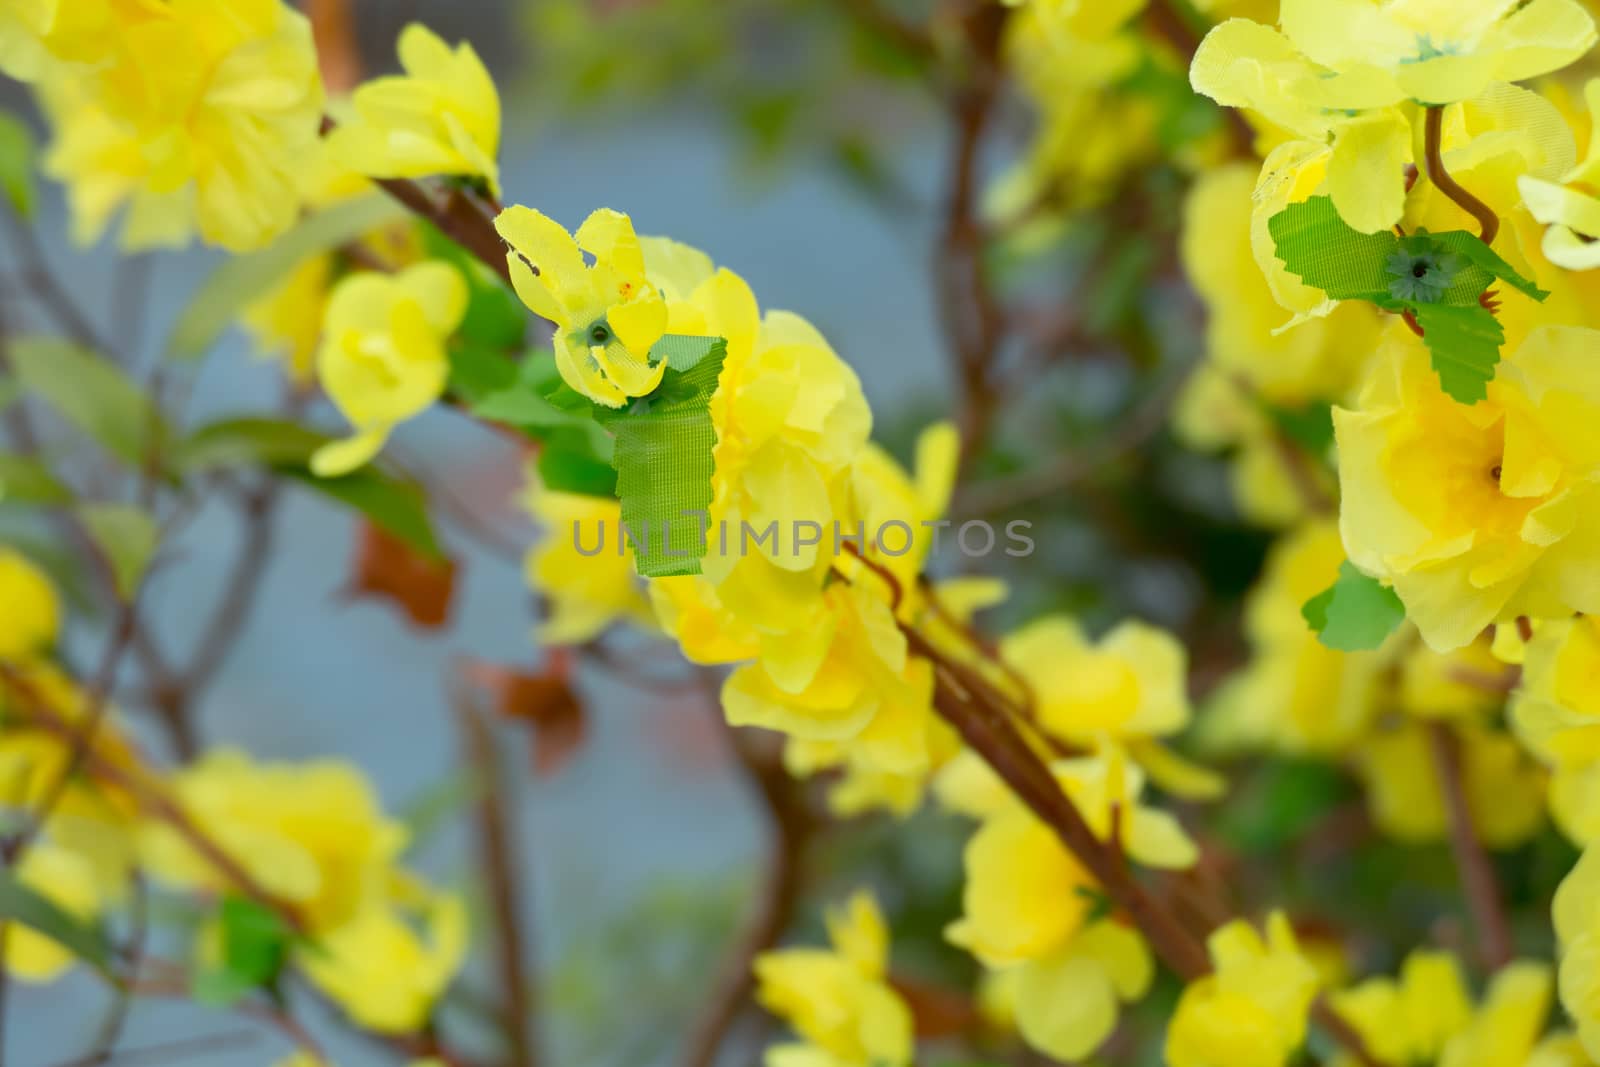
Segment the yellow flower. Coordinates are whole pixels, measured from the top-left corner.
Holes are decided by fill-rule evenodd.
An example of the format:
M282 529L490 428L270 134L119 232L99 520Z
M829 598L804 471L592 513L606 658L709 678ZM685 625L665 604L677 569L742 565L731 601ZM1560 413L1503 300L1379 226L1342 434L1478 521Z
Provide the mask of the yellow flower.
M645 276L645 259L629 216L605 208L593 212L573 235L540 212L516 205L500 214L495 227L511 248L507 256L515 289L526 306L555 325L554 347L557 367L565 383L586 397L610 407L622 407L629 398L649 394L660 382L666 370L666 360L651 363L648 353L667 330L667 304ZM595 258L591 265L583 260L586 252Z
M1259 400L1294 410L1313 402L1342 399L1357 382L1379 333L1379 317L1370 305L1346 301L1329 315L1280 333L1286 317L1254 256L1250 238L1255 177L1251 165L1236 162L1202 174L1185 201L1182 253L1187 274L1207 307L1207 357L1211 365L1249 386Z
M412 22L402 32L397 46L404 75L378 78L359 87L352 98L356 119L337 128L329 137L335 158L351 170L377 178L419 178L438 174L484 179L495 198L500 192L497 158L501 133L500 99L493 82L471 45L463 42L453 50L427 27Z
M1249 664L1221 693L1201 723L1208 741L1219 747L1269 747L1288 752L1330 754L1344 751L1364 734L1374 714L1387 656L1378 652L1345 653L1325 647L1307 625L1300 611L1305 602L1332 584L1345 555L1334 523L1319 519L1280 539L1270 550L1262 576L1245 601L1245 631L1253 653Z
M844 909L830 911L827 923L832 950L799 948L765 953L754 962L758 998L764 1006L790 1023L804 1044L773 1047L767 1054L768 1067L805 1064L838 1067L909 1067L914 1052L911 1013L887 982L888 934L875 901L868 892L857 892Z
M1552 181L1529 175L1520 177L1519 186L1525 206L1539 222L1549 225L1542 244L1543 253L1552 263L1569 270L1593 270L1600 265L1600 203L1600 138L1592 130L1587 157L1569 171ZM1585 92L1592 123L1600 130L1600 78L1588 82Z
M112 3L89 65L51 66L37 88L56 137L44 161L45 170L67 185L76 239L92 244L123 205L131 207L122 237L125 248L183 244L196 229L205 240L236 252L262 247L294 223L300 208L297 175L302 160L314 151L323 107L323 94L308 20L279 0L173 0L169 3Z
M1475 832L1492 848L1511 848L1528 840L1542 826L1545 774L1510 736L1478 727L1464 727L1455 731L1459 743L1463 783ZM1368 804L1374 823L1383 831L1403 841L1443 840L1449 827L1441 786L1427 733L1422 726L1407 726L1373 735L1361 744L1357 766L1366 784Z
M534 482L525 498L528 511L546 531L543 541L527 554L526 574L529 585L544 598L549 612L537 630L537 639L544 645L580 644L591 640L617 621L648 622L649 608L631 560L611 539L622 537L620 503L614 498L588 496L549 490Z
M1600 417L1600 379L1587 372L1598 333L1581 328L1538 328L1499 366L1486 400L1467 407L1441 392L1420 341L1392 344L1384 367L1371 379L1355 410L1334 410L1342 492L1341 531L1350 559L1364 571L1392 585L1425 641L1444 652L1471 643L1488 625L1526 615L1546 618L1600 609L1600 573L1594 565L1600 546L1593 495L1600 469L1600 445L1589 430Z
M1508 677L1505 667L1492 651L1492 640L1487 633L1463 648L1449 653L1437 653L1416 641L1405 651L1399 663L1399 683L1395 702L1402 711L1421 719L1483 721L1485 717L1498 710L1504 701L1503 685Z
M1466 1027L1473 1011L1456 957L1440 951L1412 951L1404 962L1398 981L1384 977L1369 979L1352 988L1335 993L1329 999L1334 1010L1355 1027L1374 1056L1384 1063L1433 1063L1448 1041Z
M296 266L280 284L245 308L241 321L261 352L281 355L291 380L298 384L308 382L314 373L316 352L322 332L327 297L331 288L335 263L332 256L313 256Z
M1265 938L1248 922L1237 919L1211 934L1208 945L1216 972L1186 986L1170 1024L1165 1047L1166 1062L1172 1067L1281 1067L1300 1046L1305 1038L1308 1011L1319 984L1316 969L1301 951L1287 917L1277 912L1268 918Z
M1595 679L1600 676L1600 625L1592 615L1542 623L1527 646L1521 686L1512 703L1510 717L1522 742L1552 769L1549 799L1551 812L1560 829L1579 845L1600 838L1600 706L1594 699Z
M1554 898L1553 921L1560 948L1559 990L1562 1004L1576 1025L1579 1037L1591 1057L1600 1060L1600 845L1590 845L1560 886Z
M295 955L310 981L339 1004L357 1025L382 1033L407 1033L422 1029L435 1004L462 966L469 948L466 904L458 894L437 892L412 879L397 875L392 879L387 899L366 906Z
M1189 721L1190 709L1185 686L1187 656L1181 644L1167 632L1137 621L1122 622L1094 643L1088 639L1077 622L1066 616L1050 616L1035 621L1003 639L1001 655L1026 679L1035 695L1037 721L1047 732L1073 743L1091 743L1100 738L1129 740L1168 736L1181 730Z
M45 42L57 19L60 0L0 0L0 71L12 78L27 82L37 76L47 61L48 53Z
M60 605L54 588L48 577L25 557L12 549L0 545L0 603L5 605L4 613L0 615L0 662L19 663L49 650L58 640L60 628Z
M357 767L331 760L297 764L257 764L239 750L219 749L174 774L170 783L176 799L201 830L273 896L296 907L314 934L332 931L384 900L391 866L406 842L406 828L384 815L370 786ZM158 879L179 889L220 892L230 888L227 877L163 823L147 826L142 843L146 868Z
M321 477L343 475L365 464L379 452L394 426L426 409L442 394L450 372L445 343L465 315L468 297L466 284L454 267L441 261L425 261L392 276L369 273L354 274L340 281L327 305L321 348L316 359L319 379L336 406L357 431L352 437L323 446L312 458L311 467Z
M1538 1041L1545 1028L1553 999L1551 971L1547 964L1516 960L1497 972L1491 981L1484 1000L1466 1026L1446 1043L1438 1062L1439 1067L1528 1067Z
M28 848L15 872L18 882L47 899L75 919L87 922L97 917L104 903L93 865L78 853L47 841L37 841ZM21 923L13 922L6 927L4 964L6 971L27 982L44 983L55 981L77 961L74 953L47 936Z

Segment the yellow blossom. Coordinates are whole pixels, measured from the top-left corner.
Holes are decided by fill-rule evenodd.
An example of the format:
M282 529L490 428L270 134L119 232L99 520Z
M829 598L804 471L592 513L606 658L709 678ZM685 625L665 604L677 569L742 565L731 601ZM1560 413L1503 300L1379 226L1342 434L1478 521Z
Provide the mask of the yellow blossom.
M667 304L645 276L645 259L629 217L608 209L596 210L572 235L544 214L518 205L501 213L496 222L497 231L511 247L507 258L516 291L528 308L555 325L554 347L557 367L565 383L591 400L610 407L621 407L631 397L644 396L659 384L666 370L665 359L651 363L650 350L667 330ZM595 258L593 264L585 263L584 252Z
M759 1002L789 1023L804 1043L777 1046L767 1052L767 1067L807 1064L834 1067L910 1067L913 1051L912 1019L906 1006L888 983L888 932L872 895L859 891L843 909L830 911L827 923L832 949L797 948L765 953L754 964Z
M1510 848L1522 843L1538 831L1543 819L1545 774L1510 736L1478 727L1465 727L1454 731L1459 746L1462 779L1475 832L1492 848ZM1404 841L1443 840L1449 825L1439 775L1425 726L1407 726L1373 735L1361 744L1357 765L1366 784L1368 804L1374 822L1385 832Z
M16 663L28 660L50 649L58 640L60 628L60 604L54 588L48 577L18 551L0 545L0 603L6 606L0 617L0 662Z
M385 899L366 906L318 938L315 943L295 955L311 982L338 1003L357 1025L382 1033L407 1033L422 1029L434 1006L461 967L469 948L466 903L458 894L438 892L408 877L396 875L392 879Z
M315 370L315 358L322 331L327 297L331 288L335 263L331 256L313 256L298 264L280 284L246 307L240 322L248 330L261 352L280 354L292 382L303 383L309 381Z
M438 174L484 179L494 197L499 195L498 151L501 133L501 112L498 91L472 46L464 41L453 50L427 27L412 22L401 32L397 50L405 75L378 78L359 87L353 95L354 120L337 128L329 137L335 157L351 170L377 178L419 178Z
M1169 1067L1281 1067L1304 1041L1309 1007L1317 991L1318 977L1315 968L1302 952L1287 918L1278 912L1268 918L1265 938L1249 922L1237 919L1211 934L1208 945L1216 972L1186 986L1170 1024L1164 1049Z
M168 3L130 2L104 5L106 24L83 64L51 65L37 86L56 136L43 162L46 171L66 184L77 240L89 244L98 238L121 207L130 207L122 241L127 248L182 244L196 229L204 240L236 252L261 247L289 227L299 214L298 162L314 150L324 103L308 20L279 0L172 0Z
M442 395L450 371L445 343L466 314L467 285L455 268L441 261L425 261L392 276L369 273L352 274L339 283L327 305L321 346L317 358L318 377L332 400L357 431L352 437L323 446L311 459L312 471L325 478L345 474L370 461L381 449L395 425L422 412Z
M534 482L526 497L527 510L545 530L544 539L527 554L526 574L529 585L544 598L548 612L537 631L537 638L544 645L580 644L591 640L617 621L649 622L649 607L629 555L621 551L621 518L620 504L616 499L553 491Z
M1570 838L1581 844L1600 838L1600 706L1595 699L1595 679L1600 676L1600 626L1593 615L1542 623L1527 646L1521 686L1511 706L1511 719L1521 740L1553 770L1548 801L1555 821Z
M1524 203L1535 218L1550 227L1543 236L1542 249L1549 261L1568 270L1593 270L1600 265L1600 203L1600 138L1591 133L1587 157L1553 181L1527 174L1518 180ZM1592 122L1600 128L1600 78L1588 82L1585 93Z
M1443 652L1470 644L1488 625L1526 615L1544 618L1600 609L1600 527L1592 517L1600 448L1589 429L1600 419L1600 379L1587 372L1598 332L1576 328L1545 327L1533 331L1517 350L1501 361L1486 400L1465 406L1444 395L1419 341L1394 343L1354 410L1335 409L1342 493L1341 530L1350 559L1364 571L1392 585L1427 644Z
M1545 1029L1553 998L1551 968L1543 962L1514 961L1497 972L1491 981L1483 1001L1465 1027L1447 1042L1438 1060L1439 1067L1528 1067L1536 1045Z
M1456 957L1443 952L1418 950L1406 957L1398 980L1383 977L1368 979L1352 988L1334 993L1329 999L1334 1010L1355 1027L1374 1056L1385 1063L1432 1063L1449 1040L1465 1028L1472 1014L1472 1006Z
M1590 845L1557 890L1553 908L1553 921L1560 948L1559 991L1563 1007L1576 1025L1578 1035L1591 1058L1600 1059L1600 845Z
M316 935L334 930L385 900L391 865L407 840L404 826L384 815L368 781L355 766L331 760L299 764L258 764L238 750L220 749L175 773L170 783L176 799L200 829L274 897L295 907ZM142 841L146 868L159 880L177 888L218 892L231 888L227 877L166 824L151 824Z

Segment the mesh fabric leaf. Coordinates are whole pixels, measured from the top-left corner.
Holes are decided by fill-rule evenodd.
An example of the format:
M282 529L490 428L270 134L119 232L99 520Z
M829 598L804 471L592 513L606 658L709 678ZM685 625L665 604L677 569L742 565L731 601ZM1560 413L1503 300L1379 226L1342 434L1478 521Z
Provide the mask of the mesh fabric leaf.
M1338 577L1331 587L1306 602L1302 609L1302 615L1326 647L1349 652L1377 649L1405 618L1404 608L1396 594L1346 561L1341 566Z
M1389 292L1392 279L1385 265L1399 247L1399 239L1391 232L1363 234L1347 225L1339 216L1330 197L1320 196L1287 206L1268 221L1268 229L1274 241L1278 258L1283 261L1288 271L1337 300L1363 299L1382 304L1393 302Z
M1443 390L1458 402L1471 404L1485 398L1487 383L1493 379L1505 337L1503 327L1492 312L1476 304L1464 307L1441 304L1416 305L1414 311Z

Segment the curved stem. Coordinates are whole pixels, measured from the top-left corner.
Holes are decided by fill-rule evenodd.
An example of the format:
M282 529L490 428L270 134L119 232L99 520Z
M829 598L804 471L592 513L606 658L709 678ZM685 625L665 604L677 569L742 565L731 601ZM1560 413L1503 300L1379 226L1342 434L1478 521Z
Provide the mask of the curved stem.
M1443 723L1430 723L1428 729L1430 748L1446 807L1452 848L1460 875L1463 893L1473 917L1484 962L1491 972L1499 970L1511 961L1515 953L1512 935L1493 866L1476 831L1468 803L1457 739Z
M1494 210L1458 183L1447 171L1442 159L1442 130L1443 106L1434 106L1427 109L1425 125L1425 158L1428 175L1433 184L1453 202L1475 217L1481 228L1480 235L1485 244L1492 244L1499 231L1500 219Z

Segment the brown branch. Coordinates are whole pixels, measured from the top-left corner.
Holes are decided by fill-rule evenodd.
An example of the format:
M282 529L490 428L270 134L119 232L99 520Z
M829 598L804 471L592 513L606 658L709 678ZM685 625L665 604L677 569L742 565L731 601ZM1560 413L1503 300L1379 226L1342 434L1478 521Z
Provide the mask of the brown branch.
M1507 916L1492 863L1474 827L1466 793L1457 740L1445 723L1433 722L1426 726L1435 770L1440 782L1449 825L1450 840L1461 880L1461 887L1476 928L1483 961L1491 972L1498 971L1512 960L1515 950Z
M755 909L723 963L710 998L691 1030L682 1061L683 1067L711 1067L754 988L753 962L760 954L776 946L793 919L802 888L804 852L816 828L798 783L785 771L779 748L759 744L762 739L728 726L720 711L720 701L714 700L710 705L751 785L759 792L767 813L771 835L768 860Z
M498 205L481 203L457 185L440 186L434 183L404 179L375 179L373 183L415 214L431 223L444 234L497 273L505 281L510 282L510 270L506 259L507 247L495 229L492 211L498 213ZM337 127L334 119L323 117L321 129L324 136Z
M1452 201L1477 220L1481 228L1480 235L1485 244L1492 244L1499 231L1500 221L1498 214L1489 206L1458 183L1447 171L1442 158L1442 128L1443 106L1435 106L1427 108L1425 123L1425 159L1428 175L1433 184Z
M487 882L502 1003L499 1014L509 1045L511 1067L534 1067L539 1058L537 1049L535 987L527 968L528 937L519 907L523 897L521 869L513 842L515 835L505 776L501 771L494 735L467 691L458 686L453 698L466 759L483 784L477 803L478 851Z

